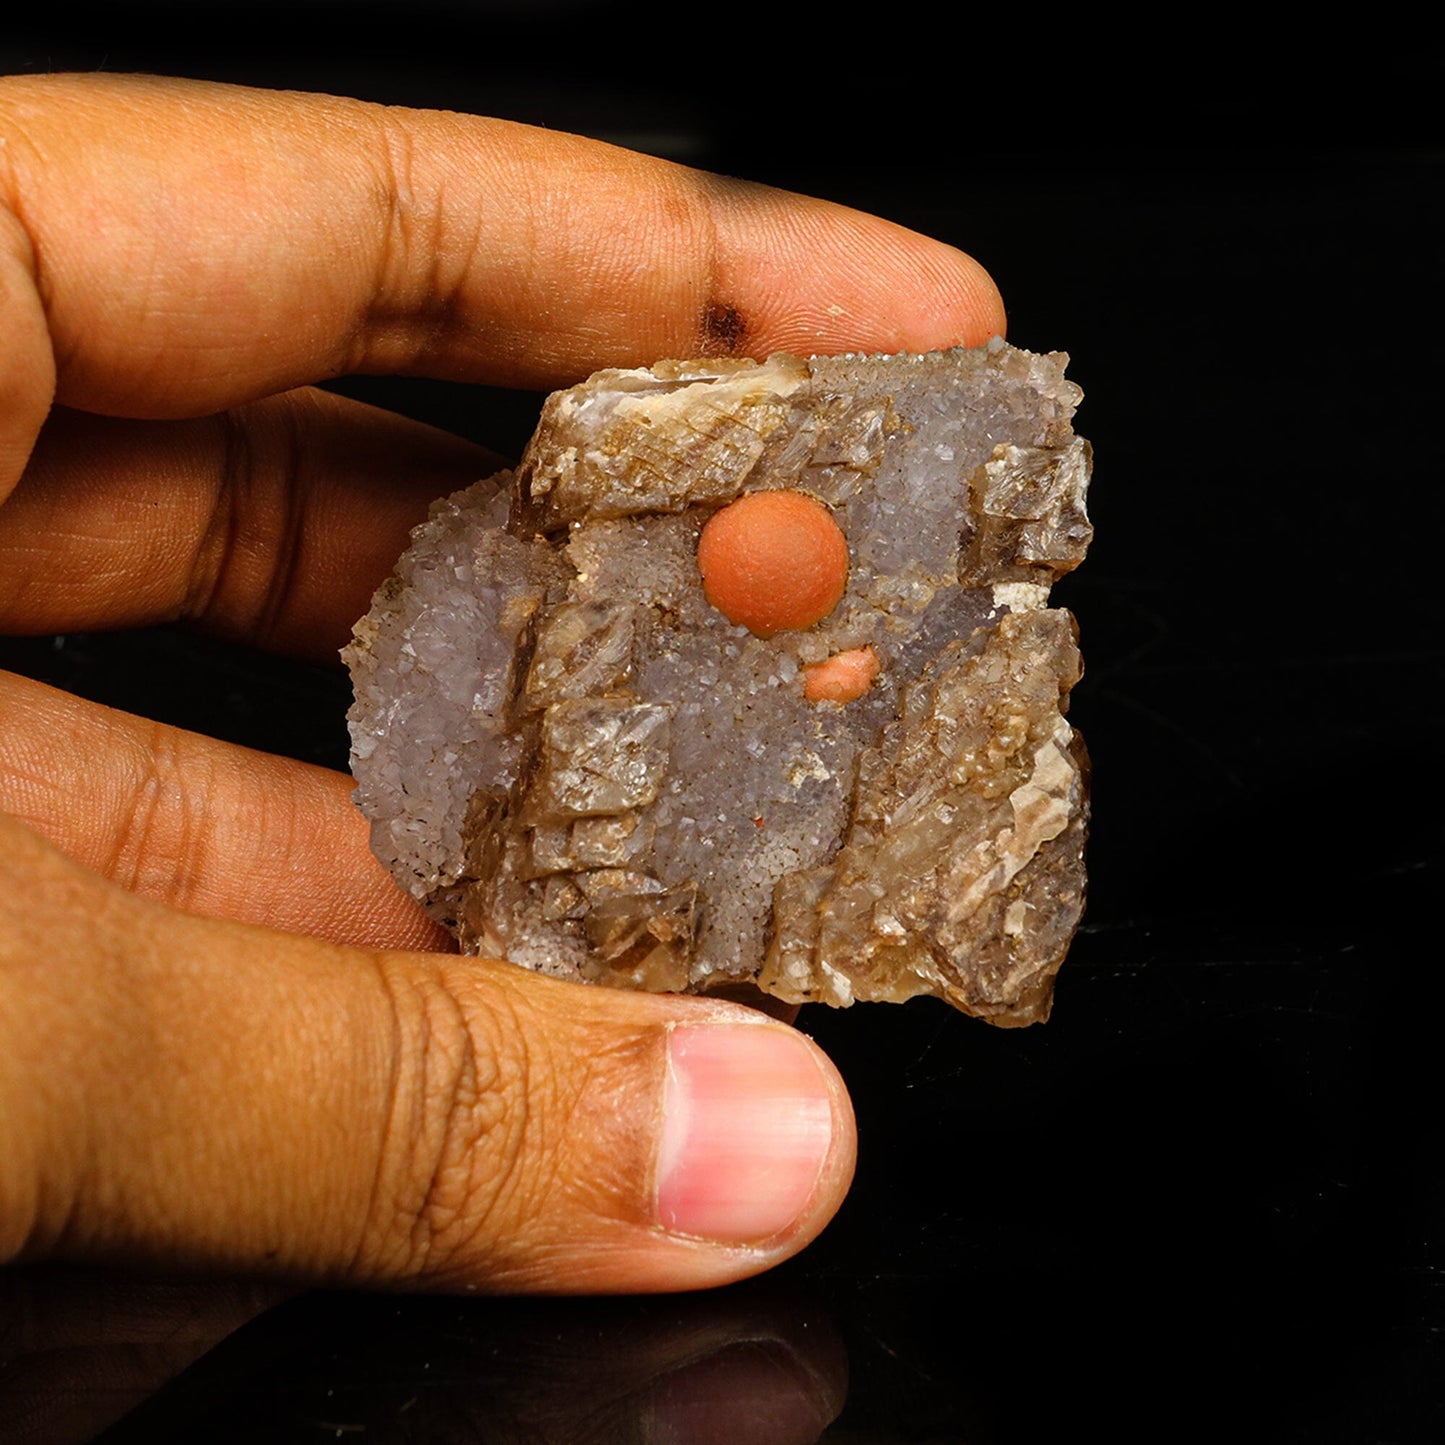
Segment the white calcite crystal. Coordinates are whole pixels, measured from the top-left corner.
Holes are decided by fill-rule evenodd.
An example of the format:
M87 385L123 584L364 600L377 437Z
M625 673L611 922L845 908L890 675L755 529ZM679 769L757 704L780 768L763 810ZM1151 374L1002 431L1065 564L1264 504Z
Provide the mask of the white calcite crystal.
M401 885L455 931L464 948L568 978L655 989L702 991L749 981L786 1000L838 1003L933 994L999 1025L1041 1020L1083 906L1087 760L1064 710L1080 669L1072 617L1046 605L1053 580L1080 563L1091 534L1084 508L1090 453L1069 425L1081 393L1063 374L1063 355L1034 356L996 340L985 347L925 355L662 363L649 370L607 371L550 398L521 466L437 504L346 650L357 696L350 716L358 802L372 822L373 847ZM785 487L821 502L847 539L848 575L841 601L818 623L763 638L729 622L705 597L696 553L708 517L744 493ZM839 653L866 647L880 664L871 688L849 702L808 700L805 670Z

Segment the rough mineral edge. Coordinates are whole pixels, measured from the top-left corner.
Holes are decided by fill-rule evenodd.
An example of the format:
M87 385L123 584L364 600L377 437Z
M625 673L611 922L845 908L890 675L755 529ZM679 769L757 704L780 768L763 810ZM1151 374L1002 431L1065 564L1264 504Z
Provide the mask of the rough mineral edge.
M374 846L401 884L456 930L464 946L563 976L631 986L702 989L748 979L785 998L847 1002L931 993L998 1024L1046 1017L1053 980L1083 908L1086 762L1063 711L1080 667L1071 617L1046 607L1050 583L1081 560L1091 534L1084 508L1090 455L1069 425L1081 392L1063 377L1064 356L1033 356L997 341L982 349L918 356L671 362L646 370L604 372L550 399L521 467L437 504L347 651L358 694L351 716L359 801L372 821ZM729 624L703 598L694 555L702 522L742 492L786 485L828 505L850 542L849 586L837 610L813 628L761 640ZM884 663L872 692L850 704L806 702L801 670L839 651L871 645Z

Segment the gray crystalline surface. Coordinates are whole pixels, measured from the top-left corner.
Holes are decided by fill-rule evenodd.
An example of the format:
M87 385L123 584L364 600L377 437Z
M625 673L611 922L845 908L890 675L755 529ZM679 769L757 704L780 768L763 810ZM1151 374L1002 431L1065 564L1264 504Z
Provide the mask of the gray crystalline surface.
M464 946L561 976L639 987L699 990L749 980L784 998L834 1002L933 993L998 1024L1046 1017L1053 979L1082 909L1086 759L1064 713L1079 666L1071 617L1046 606L1050 583L1081 560L1091 534L1083 506L1090 458L1069 424L1081 392L1063 376L1064 356L1034 356L996 341L986 347L920 356L668 362L647 370L605 372L550 399L521 466L437 504L346 650L354 678L353 767L376 851L401 885L456 931ZM743 492L794 488L826 505L848 542L850 571L842 601L815 626L762 639L731 623L704 596L695 552L704 522ZM866 647L882 664L871 690L850 703L810 702L802 691L807 668L841 651Z

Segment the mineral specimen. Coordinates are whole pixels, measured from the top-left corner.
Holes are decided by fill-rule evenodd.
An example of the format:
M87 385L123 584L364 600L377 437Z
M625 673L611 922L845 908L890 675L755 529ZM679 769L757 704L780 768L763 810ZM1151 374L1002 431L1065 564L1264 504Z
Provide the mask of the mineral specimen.
M559 976L625 986L699 992L747 980L786 1000L837 1003L933 994L998 1025L1042 1020L1083 904L1087 758L1063 712L1080 667L1072 617L1046 606L1051 582L1080 562L1092 533L1084 509L1090 452L1069 426L1081 392L1063 377L1064 355L1033 356L996 340L985 347L922 356L664 362L649 370L609 370L549 399L521 466L437 504L346 649L355 684L353 765L376 851L402 885L454 930L464 947ZM701 562L698 540L712 517L721 523Z

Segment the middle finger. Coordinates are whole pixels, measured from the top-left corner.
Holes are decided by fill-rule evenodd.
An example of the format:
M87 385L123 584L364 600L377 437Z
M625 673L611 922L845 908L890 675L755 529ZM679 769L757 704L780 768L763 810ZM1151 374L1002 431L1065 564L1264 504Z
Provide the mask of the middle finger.
M496 470L500 460L480 447L400 416L320 391L304 388L217 416L182 422L128 421L57 409L47 424L19 486L0 510L0 633L30 634L140 626L189 619L220 635L315 661L332 662L432 500Z
M224 743L93 704L33 681L0 671L0 810L27 824L76 861L143 896L204 916L235 919L357 946L404 949L447 949L449 939L392 880L369 850L367 825L351 802L351 780L343 774Z

